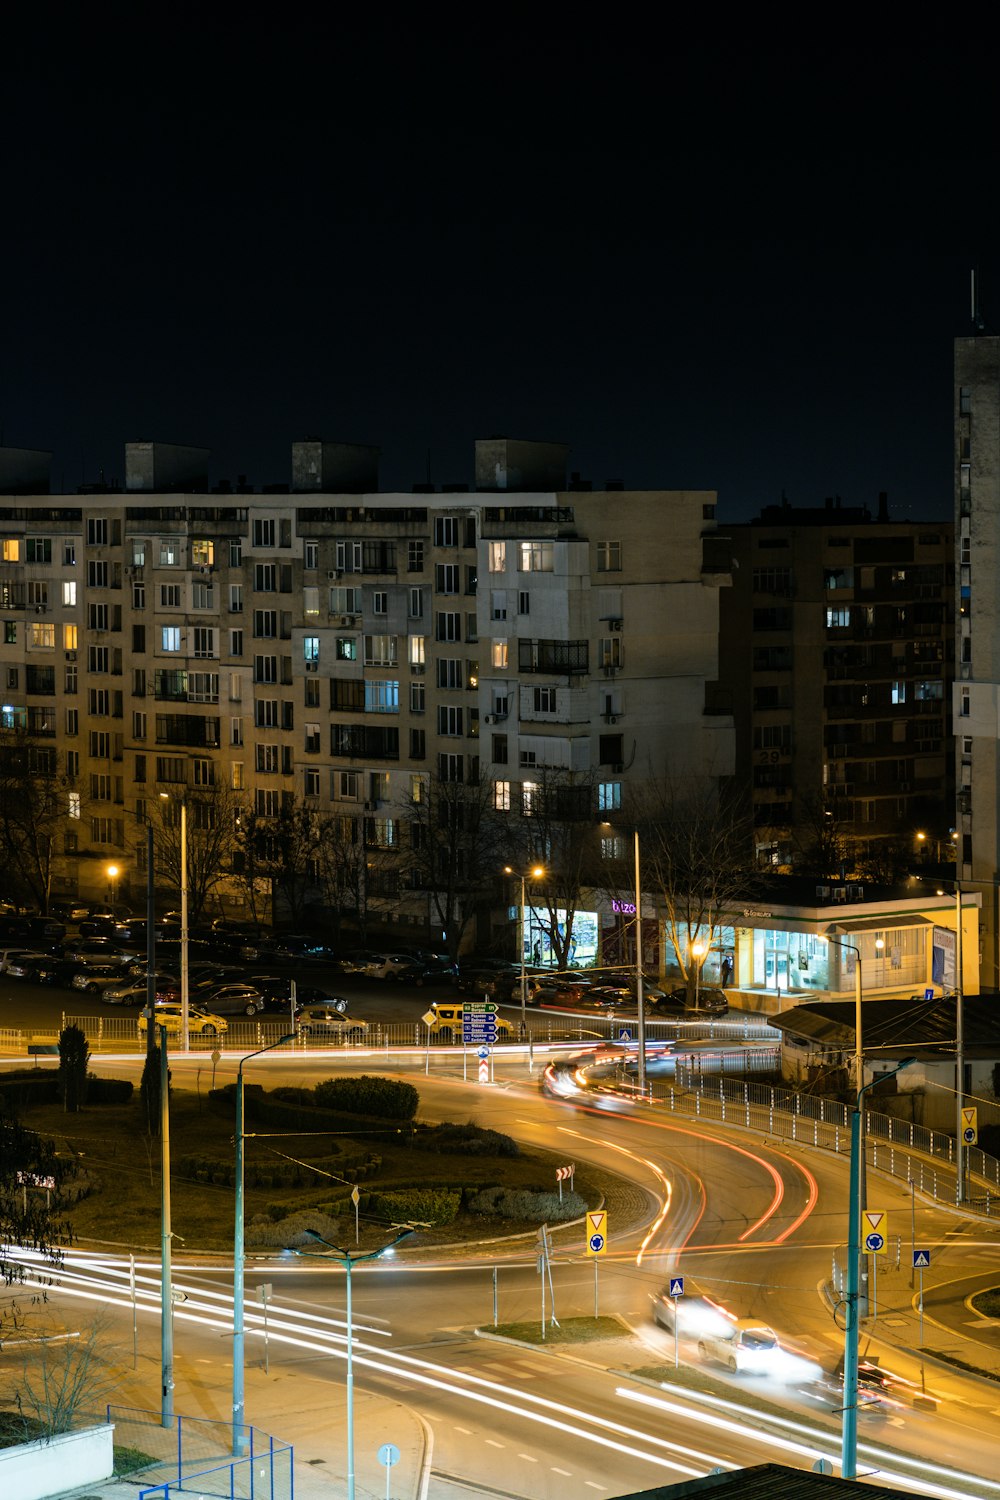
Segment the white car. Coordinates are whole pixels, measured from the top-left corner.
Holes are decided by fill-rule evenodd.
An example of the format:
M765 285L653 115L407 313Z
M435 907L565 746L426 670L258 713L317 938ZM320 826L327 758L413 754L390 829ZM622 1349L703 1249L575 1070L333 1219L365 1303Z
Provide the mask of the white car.
M297 1013L295 1023L297 1032L303 1036L324 1036L352 1040L362 1040L369 1029L367 1022L359 1018L350 1018L329 1006L319 1005L305 1006Z
M764 1373L772 1366L781 1348L776 1335L770 1327L755 1319L736 1319L724 1330L715 1335L702 1336L698 1344L699 1353L703 1359L712 1359L726 1366L731 1373Z
M19 966L24 962L31 962L37 960L42 960L49 956L36 951L22 948L0 949L0 973L5 973L12 965Z

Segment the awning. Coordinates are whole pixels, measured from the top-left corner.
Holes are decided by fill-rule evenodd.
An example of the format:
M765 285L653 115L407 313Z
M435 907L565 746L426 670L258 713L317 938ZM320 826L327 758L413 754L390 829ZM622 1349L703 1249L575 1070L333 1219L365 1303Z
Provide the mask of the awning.
M879 931L893 931L905 928L940 925L931 919L918 914L898 914L888 913L881 917L856 919L832 923L826 928L826 935L841 932L857 933Z

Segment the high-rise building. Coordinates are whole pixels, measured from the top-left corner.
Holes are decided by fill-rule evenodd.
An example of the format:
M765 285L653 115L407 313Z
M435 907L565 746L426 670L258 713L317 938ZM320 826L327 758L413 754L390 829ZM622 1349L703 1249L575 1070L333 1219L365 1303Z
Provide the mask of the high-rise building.
M957 662L954 707L959 854L957 875L981 893L982 983L991 990L1000 987L1000 928L997 906L1000 853L1000 614L997 581L1000 576L1000 338L980 333L955 340L954 401L955 504L959 603L956 646Z
M894 859L949 853L952 811L949 704L953 654L953 530L950 523L891 522L884 496L876 514L830 501L818 508L768 507L751 523L724 528L733 548L733 587L723 592L718 703L732 712L736 726L737 783L752 809L759 864L791 868L821 858L887 877Z
M614 821L627 783L667 772L676 779L731 775L733 727L726 713L706 713L705 682L718 676L718 599L729 568L714 558L714 493L598 491L566 478L564 448L498 439L476 445L476 487L379 494L375 449L310 441L293 445L291 485L256 494L244 482L207 489L208 453L148 443L127 445L125 489L61 496L41 493L45 455L0 451L0 721L54 751L69 778L66 827L54 884L57 895L103 891L108 862L125 864L122 889L142 887L142 845L135 832L155 798L219 785L266 820L299 803L348 820L366 846L404 855L380 875L397 917L426 921L427 897L407 884L410 812L429 776L457 782L490 778L496 810L528 811L540 774L558 771L587 778L594 816Z

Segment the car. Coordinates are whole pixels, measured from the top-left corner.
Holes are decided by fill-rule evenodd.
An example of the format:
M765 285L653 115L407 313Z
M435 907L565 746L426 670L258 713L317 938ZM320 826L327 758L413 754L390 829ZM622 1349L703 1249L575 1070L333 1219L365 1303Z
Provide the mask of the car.
M667 1332L690 1338L726 1337L732 1329L732 1322L717 1304L700 1294L690 1292L682 1297L672 1297L668 1286L651 1298L651 1309L653 1321Z
M520 971L514 967L503 969L492 967L484 969L460 966L456 986L460 993L507 1002L520 998Z
M228 1022L222 1017L213 1013L189 1006L188 1027L190 1034L208 1036L224 1034L228 1028ZM166 1002L155 1006L154 1025L164 1025L169 1033L179 1033L182 1025L181 1006L179 1002ZM143 1012L138 1019L139 1034L145 1034L147 1027L147 1017Z
M119 982L123 976L120 966L102 963L92 963L78 968L73 973L70 980L70 987L95 995L101 994L105 988Z
M427 1026L428 1033L443 1042L462 1042L463 1036L464 1002L433 1002L429 1008L434 1018ZM507 1020L496 1015L496 1029L498 1041L510 1039L513 1034L513 1028Z
M105 1003L127 1005L137 1004L142 1005L146 1003L148 992L146 977L129 979L127 983L113 983L102 989L101 998ZM154 975L155 997L157 1001L180 1001L180 980L172 975L158 973Z
M230 1015L241 1013L251 1016L264 1009L264 997L258 989L244 983L223 983L198 990L198 1002L209 1007L213 1013Z
M343 953L335 960L336 966L344 973L363 975L368 964L379 960L379 955L370 950L359 949Z
M434 956L427 959L416 955L411 958L409 968L399 968L394 977L398 982L411 984L421 988L429 984L444 983L454 983L458 975L458 966L446 957Z
M17 966L23 963L50 957L51 956L37 949L22 946L7 948L0 950L0 974L5 974L9 972L11 966Z
M302 1008L297 1014L295 1023L297 1035L306 1036L334 1036L351 1040L361 1040L367 1035L368 1023L360 1018L350 1017L331 1007L323 1005L311 1005Z
M580 1008L608 1011L612 1011L636 1007L636 999L628 985L621 984L617 985L594 985L581 993L576 1005Z
M47 955L31 959L27 971L22 977L29 982L54 985L68 985L77 966L55 956Z
M273 1010L287 1010L291 999L291 983L296 982L296 1002L297 1006L310 1005L320 1005L329 1007L342 1014L347 1010L348 1002L345 997L332 994L316 986L303 984L285 977L250 975L247 981L261 992L264 998L265 1008Z
M715 1334L706 1333L698 1340L698 1351L703 1360L713 1360L723 1365L732 1373L764 1373L773 1365L780 1348L777 1336L769 1326L755 1319L732 1319L728 1327Z
M682 986L665 993L660 991L658 995L651 993L647 996L648 1002L656 1011L671 1014L682 1014L687 1020L701 1016L710 1018L728 1014L729 1004L724 990L712 987L702 987L698 993L698 1005L689 1002L689 991Z
M78 925L78 931L81 938L97 938L104 937L111 938L116 931L117 923L114 917L109 914L94 914L80 921Z
M116 948L108 939L93 938L66 941L62 946L62 957L79 964L103 962L116 962L122 969L128 963L128 956Z

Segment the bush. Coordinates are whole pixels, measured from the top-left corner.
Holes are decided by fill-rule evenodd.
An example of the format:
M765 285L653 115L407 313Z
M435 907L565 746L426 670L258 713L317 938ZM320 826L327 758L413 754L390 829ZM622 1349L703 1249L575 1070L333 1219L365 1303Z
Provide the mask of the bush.
M102 1104L115 1105L128 1103L133 1096L134 1086L130 1079L105 1078L90 1074L88 1078L88 1102L92 1104Z
M367 1208L377 1216L386 1218L396 1223L424 1223L438 1225L450 1224L455 1218L461 1203L461 1191L451 1189L415 1188L367 1195Z
M557 1193L548 1190L514 1189L491 1187L474 1194L467 1199L466 1206L469 1213L512 1220L538 1223L570 1220L582 1217L587 1207L586 1201L574 1191L564 1191L561 1202Z
M34 1105L38 1106L57 1102L60 1098L60 1079L57 1070L31 1068L11 1071L0 1074L0 1098L10 1112L19 1115Z
M288 1215L276 1224L267 1216L255 1216L247 1226L245 1237L247 1248L290 1248L314 1250L322 1254L322 1248L307 1230L311 1230L326 1240L336 1243L339 1231L339 1222L318 1209L303 1209Z
M512 1138L498 1131L477 1126L471 1122L460 1124L447 1122L431 1128L414 1137L413 1143L418 1149L440 1153L451 1152L474 1156L487 1156L514 1158L520 1155L519 1147Z
M338 1110L357 1115L370 1116L383 1120L410 1121L414 1119L419 1103L419 1094L415 1087L408 1083L375 1075L361 1075L326 1080L318 1084L314 1091L315 1102L319 1107Z
M59 1037L59 1076L63 1107L66 1112L78 1112L85 1106L87 1095L89 1048L85 1033L77 1026L72 1024L63 1028Z

